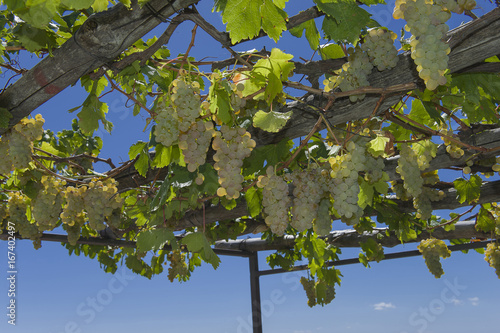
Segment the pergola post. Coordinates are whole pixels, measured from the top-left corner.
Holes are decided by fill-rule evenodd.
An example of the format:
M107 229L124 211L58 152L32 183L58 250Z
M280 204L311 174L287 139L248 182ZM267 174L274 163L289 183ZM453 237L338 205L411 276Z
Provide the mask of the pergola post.
M252 317L252 321L253 333L263 333L262 326L261 300L260 293L259 273L258 258L258 252L253 252L249 257L250 282L251 294Z

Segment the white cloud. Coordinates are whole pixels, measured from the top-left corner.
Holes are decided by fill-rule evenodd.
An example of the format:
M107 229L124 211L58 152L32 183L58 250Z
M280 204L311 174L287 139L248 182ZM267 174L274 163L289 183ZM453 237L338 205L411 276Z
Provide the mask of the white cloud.
M393 308L397 308L391 303L380 302L380 303L375 304L373 305L374 309L375 310L379 311L388 309Z
M479 298L477 297L471 297L473 298L468 298L468 299L471 303L474 306L478 306L479 304Z
M454 299L451 299L451 303L454 305L462 305L464 302L463 301L456 298L452 298Z

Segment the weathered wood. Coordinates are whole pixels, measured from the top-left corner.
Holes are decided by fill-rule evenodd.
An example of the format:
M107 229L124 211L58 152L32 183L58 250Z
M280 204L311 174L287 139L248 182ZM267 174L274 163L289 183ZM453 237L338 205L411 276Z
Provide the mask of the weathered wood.
M377 228L370 232L366 232L360 235L355 229L334 231L325 237L321 237L328 243L340 247L360 247L360 242L365 242L369 239L376 239L378 243L385 247L392 247L402 244L393 231L387 237L388 228ZM287 235L271 242L258 238L242 239L216 242L214 248L218 249L233 250L240 250L252 252L256 251L279 250L290 249L294 247L296 236ZM451 231L446 231L441 228L437 228L432 232L432 236L436 238L445 240L465 238L470 239L470 238L489 239L491 234L482 232L476 230L474 221L464 221L455 223L455 230ZM430 232L424 231L418 235L416 239L406 242L407 243L419 242L430 237Z
M14 126L19 120L28 115L39 106L69 86L77 82L79 78L88 73L113 60L131 45L148 32L162 22L156 15L160 14L168 19L176 11L194 4L198 0L175 0L171 3L163 0L150 0L149 6L139 7L135 0L131 10L120 3L106 11L90 16L73 37L63 44L60 48L53 51L52 56L45 58L16 82L5 90L0 96L0 107L6 108L13 116L10 120L8 128ZM0 135L9 130L0 128ZM154 9L156 13L152 12L150 8ZM58 110L58 112L65 112L65 110Z

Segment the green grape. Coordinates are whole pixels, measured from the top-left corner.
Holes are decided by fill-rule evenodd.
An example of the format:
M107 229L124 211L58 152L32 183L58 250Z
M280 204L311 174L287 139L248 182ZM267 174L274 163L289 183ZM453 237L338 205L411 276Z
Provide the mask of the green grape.
M489 243L485 252L485 259L489 264L490 266L494 268L499 279L500 277L500 248L497 243Z
M0 160L0 174L7 175L13 170L13 167L12 162L9 155L9 142L6 137L6 136L0 138L0 156L3 156Z
M450 257L451 251L447 247L445 243L441 240L430 238L425 240L422 240L420 244L417 248L423 255L426 264L430 272L437 278L441 277L444 273L442 266L440 262L440 257L445 258Z
M189 275L189 271L188 267L186 263L186 254L179 250L175 250L168 254L167 258L170 263L170 267L168 269L168 279L172 282L177 277L181 281L185 281Z
M86 186L78 187L68 186L64 193L65 204L63 208L62 212L60 216L63 223L69 226L84 226L86 219L86 214L84 211L84 195L87 188Z
M105 229L104 223L107 217L111 216L114 210L120 208L122 204L121 197L117 193L116 181L110 178L103 181L92 180L85 191L83 196L85 211L86 211L90 227L97 231Z
M183 152L184 156L184 160L187 165L188 170L191 172L195 172L199 166L205 164L207 152L211 142L216 133L212 122L205 122L201 120L198 120L193 123L186 133L182 133L179 137L179 147Z
M325 86L324 90L327 92L332 90L337 86L343 91L347 91L354 90L361 87L369 86L368 77L372 70L373 66L369 59L368 55L358 46L354 48L348 48L348 62L343 65L341 73L337 76L333 76L324 81ZM353 95L349 96L351 102L355 102L364 99L365 95L361 94L359 95Z
M157 142L159 142L165 146L168 147L174 144L177 140L180 134L179 129L179 120L174 108L170 106L165 106L157 108L157 114L155 118L156 125L154 129L154 134Z
M28 119L30 118L23 118L19 123L15 125L13 129L22 134L30 141L41 140L43 133L43 125L45 121L41 115L37 114L34 118Z
M412 197L418 197L422 193L423 181L418 164L418 158L414 151L406 144L401 144L400 157L398 160L398 165L396 168L396 172L400 174L404 182L404 187Z
M442 137L443 140L446 147L447 152L451 157L456 159L461 158L464 154L464 150L458 145L454 142L445 137ZM452 137L456 135L454 135L452 130L444 129L440 129L440 133L449 137Z
M332 228L332 219L330 215L330 211L331 203L330 198L323 198L320 202L319 207L317 211L317 216L313 223L313 229L316 234L320 236L327 236L331 232Z
M63 196L62 194L65 183L54 177L50 177L43 175L41 181L43 187L38 193L35 199L32 200L32 214L40 231L49 231L54 229L57 225L61 211L61 207L63 203Z
M282 236L287 228L289 219L288 214L291 201L289 194L289 190L287 182L281 177L276 175L273 167L269 166L266 171L266 176L260 176L256 186L263 188L262 196L263 195L262 203L263 207L263 213L266 225L270 228L273 233L279 236Z
M361 49L366 52L374 66L380 71L396 67L398 60L398 53L396 48L394 45L394 41L398 36L394 33L382 28L373 28L368 30L368 34L364 38L363 42L361 45Z
M24 168L28 168L31 161L32 149L32 144L30 140L25 136L21 133L17 131L11 131L4 135L3 139L8 140L9 144L9 157L12 162L14 168L20 169Z
M9 220L15 224L15 230L20 234L22 238L33 239L38 238L41 234L33 220L28 220L27 213L29 198L22 194L14 192L11 195L8 202L8 208Z
M239 198L244 178L241 174L241 169L243 165L243 161L246 157L250 156L251 152L256 145L255 141L251 139L251 135L243 128L231 128L226 125L222 125L219 133L218 131L211 145L216 152L213 158L215 162L214 168L218 173L220 186L216 193L220 197L224 196L229 200Z
M77 242L80 238L81 234L81 226L78 224L68 225L70 224L64 224L63 227L66 230L69 244L74 246L77 245Z
M187 132L198 116L200 115L201 111L200 86L198 82L185 82L186 78L182 76L172 82L172 89L171 100L179 121L178 127L181 132Z

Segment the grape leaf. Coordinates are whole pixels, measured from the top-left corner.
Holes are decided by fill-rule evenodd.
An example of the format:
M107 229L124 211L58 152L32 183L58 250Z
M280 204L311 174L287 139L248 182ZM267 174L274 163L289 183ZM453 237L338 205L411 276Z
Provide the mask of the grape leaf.
M222 17L223 23L227 24L226 30L230 33L231 42L234 44L244 39L250 39L257 36L261 28L261 19L260 8L263 3L263 0L225 0L223 6L217 6L216 8L223 10Z
M103 124L105 129L110 132L112 128L112 123L106 120L105 115L108 111L108 105L102 102L98 99L96 95L90 94L84 102L82 106L82 110L77 114L79 121L78 123L82 132L86 135L91 136L95 130L99 129L99 119Z
M149 211L153 212L164 206L169 197L171 193L170 187L171 183L170 176L170 166L169 169L165 178L162 184L151 202L149 207Z
M301 38L305 30L305 36L309 43L311 49L316 50L318 49L320 41L320 35L317 29L316 24L314 20L309 20L304 22L297 26L289 30L292 35L299 38Z
M320 54L323 60L324 59L336 59L345 57L345 55L344 51L341 46L334 43L328 43L330 44L321 45L320 50Z
M470 180L458 179L454 181L454 187L457 191L457 199L460 203L464 203L466 200L469 204L479 199L480 195L480 188L482 184L481 178L477 175L471 175Z
M146 147L147 143L142 141L138 141L138 142L131 146L128 154L130 159L134 159L137 155L141 153L145 147Z
M266 112L260 110L253 116L253 125L264 130L268 132L273 132L275 133L282 129L290 118L294 112L290 111L285 113L280 113L272 111Z
M209 90L210 106L210 110L212 114L216 114L221 121L226 124L232 124L233 120L231 115L230 90L226 85L228 85L226 81L221 82L213 79Z
M491 212L487 209L488 205L490 208L491 206L492 205L488 204L486 205L482 205L476 218L476 229L481 230L484 232L490 232L495 230L496 226L496 221L494 217Z
M0 107L0 128L4 128L7 129L9 125L9 120L13 117L12 115L6 108Z
M172 151L172 146L168 147L166 147L161 144L157 144L155 148L155 155L153 160L151 164L152 167L158 168L162 168L167 166L171 163L172 157L171 159Z
M95 0L94 4L92 6L95 12L99 12L104 11L107 9L108 5L108 0Z
M280 161L284 160L293 145L293 141L285 139L276 144L272 144L257 148L253 149L250 156L244 160L243 171L243 175L246 176L251 175L263 169L266 161L267 161L266 166L274 166Z
M353 43L358 40L361 30L370 23L370 14L365 10L357 5L356 0L314 0L320 10L327 14L323 22L322 28L326 37L337 42L344 42Z
M361 180L360 189L360 191L358 195L358 205L363 209L368 205L372 205L373 198L374 194L374 191L373 186L364 180Z
M390 138L383 136L377 136L376 138L371 140L368 144L367 147L367 151L375 157L379 157L380 156L385 157L386 155L386 145L390 142Z
M262 190L254 187L250 187L245 193L245 198L249 212L251 217L255 217L259 215L262 209Z
M80 10L88 8L93 4L95 0L61 0L61 4L69 8L69 9Z
M138 251L142 252L146 252L151 250L156 251L161 249L170 241L175 240L175 236L171 230L164 228L161 228L152 230L147 230L140 232L137 236L137 240L136 242Z
M14 35L18 38L23 47L25 47L27 51L31 52L35 52L44 49L52 49L57 45L56 36L53 31L46 29L41 29L33 27L28 24L23 23L17 25L13 31Z
M282 32L286 30L286 26L287 14L280 8L275 5L272 0L264 0L264 2L260 8L260 14L262 18L262 28L268 35L271 38L276 42L278 41L281 36Z
M219 258L212 249L204 234L199 232L195 232L187 235L181 240L182 244L185 244L190 252L196 252L200 253L201 258L206 262L212 264L213 268L216 270L220 263L220 259Z

